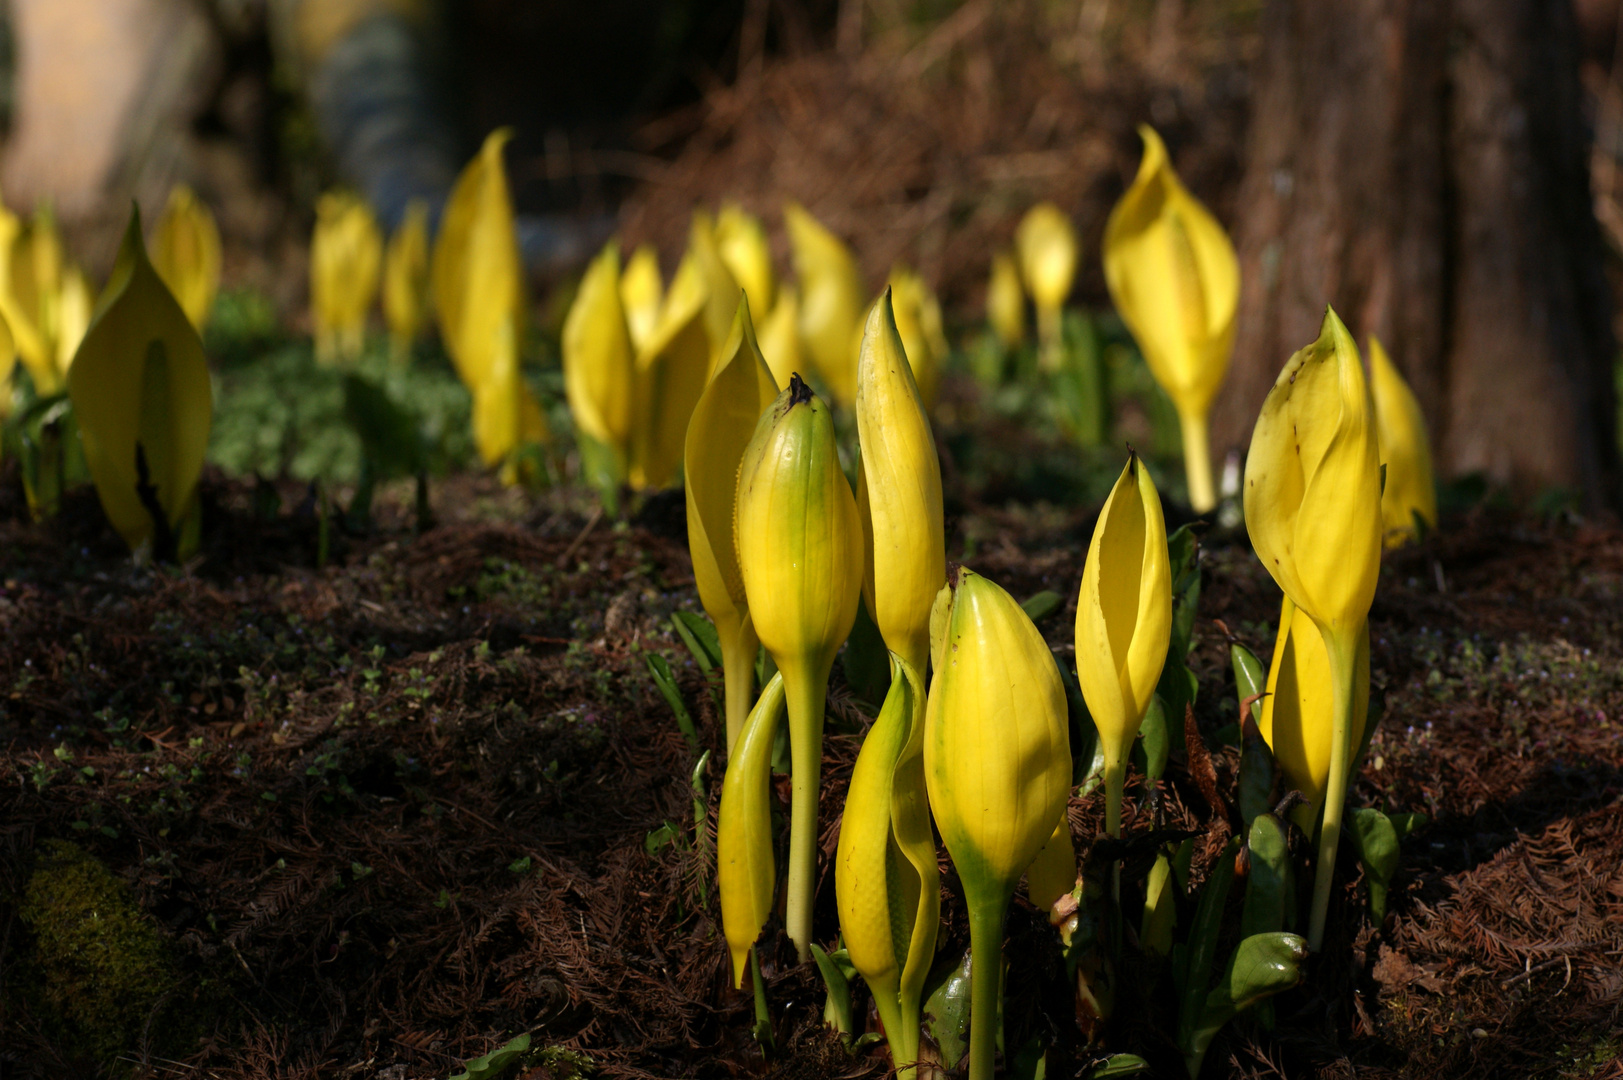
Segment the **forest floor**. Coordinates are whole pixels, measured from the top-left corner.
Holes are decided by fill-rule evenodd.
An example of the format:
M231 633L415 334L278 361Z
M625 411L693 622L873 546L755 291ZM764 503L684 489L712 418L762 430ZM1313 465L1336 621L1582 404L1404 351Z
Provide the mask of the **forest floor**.
M0 1076L358 1077L442 1077L522 1031L535 1037L526 1077L883 1076L882 1051L852 1058L821 1027L822 990L810 968L767 964L781 1056L763 1063L751 1035L751 1000L731 990L714 889L713 832L695 839L691 780L697 757L649 677L644 653L661 653L675 670L703 746L716 748L721 733L706 681L670 628L672 611L697 608L679 497L655 497L627 522L600 518L583 492L521 493L468 477L435 487L436 526L416 536L404 499L383 498L370 534L335 538L328 566L316 569L316 516L292 486L279 513L250 485L209 480L205 551L181 573L135 568L83 493L52 524L31 524L13 478L0 487L0 1026ZM1386 561L1372 618L1374 680L1387 704L1352 800L1431 818L1407 840L1386 924L1369 926L1356 861L1346 856L1330 940L1304 986L1277 1001L1275 1030L1236 1025L1213 1046L1207 1076L1623 1077L1623 572L1623 533L1607 525L1478 508ZM1038 505L950 506L949 551L1021 597L1052 588L1069 600L1041 626L1065 658L1091 515ZM1269 655L1279 596L1240 538L1212 534L1202 550L1203 588L1191 665L1201 679L1197 718L1226 786L1237 756L1213 734L1237 715L1229 636ZM866 712L835 668L824 790L825 853ZM1197 879L1230 832L1175 761L1162 785L1159 821L1200 832ZM1103 1046L1146 1054L1166 1077L1182 1068L1141 1017L1123 1017ZM1017 904L1007 949L1012 972L1053 945L1041 915ZM1011 991L1010 1025L1072 1008ZM962 947L963 907L946 875L944 949ZM1101 796L1072 802L1079 849L1098 831ZM824 860L817 933L834 938L832 883ZM713 831L720 749L701 773ZM1130 832L1156 824L1131 786Z

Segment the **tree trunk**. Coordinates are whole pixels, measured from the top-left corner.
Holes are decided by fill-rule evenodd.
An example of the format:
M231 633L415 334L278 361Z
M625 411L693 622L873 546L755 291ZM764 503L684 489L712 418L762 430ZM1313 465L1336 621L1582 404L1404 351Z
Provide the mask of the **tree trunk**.
M1425 412L1441 477L1478 472L1524 496L1555 486L1581 492L1590 508L1619 506L1620 494L1612 368L1615 352L1599 231L1593 216L1570 0L1272 0L1267 9L1237 239L1244 283L1235 359L1214 415L1214 447L1245 446L1262 400L1289 354L1316 339L1325 304L1333 305L1362 343L1376 334L1409 380Z

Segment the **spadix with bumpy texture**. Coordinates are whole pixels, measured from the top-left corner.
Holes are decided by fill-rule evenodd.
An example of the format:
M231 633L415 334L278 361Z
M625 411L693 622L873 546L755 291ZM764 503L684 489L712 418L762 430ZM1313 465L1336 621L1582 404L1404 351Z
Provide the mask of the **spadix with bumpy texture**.
M212 404L210 377L196 329L147 259L138 215L133 213L108 285L67 376L68 389L79 424L86 460L105 513L133 552L151 545L159 556L185 557L187 517L194 512L196 488L209 439Z
M1065 694L1054 658L1042 636L1020 605L996 584L963 567L955 590L938 601L932 623L932 652L937 668L930 688L925 725L924 763L930 803L938 829L961 879L969 912L973 961L970 1060L970 1080L991 1080L996 1039L1004 917L1017 882L1051 836L1067 800L1071 769Z
M783 674L788 706L792 768L792 803L786 926L802 960L809 958L818 833L817 819L826 686L834 658L855 620L863 569L862 532L852 491L840 467L835 433L828 408L797 375L761 419L742 459L738 478L736 543L750 614L760 640Z
M929 815L923 768L925 686L917 669L892 652L892 682L884 705L863 743L852 772L836 855L835 884L841 931L851 963L867 983L883 1023L895 1066L902 1077L912 1077L918 1056L922 991L934 955L939 919L939 873Z
M923 672L929 659L929 627L932 604L946 579L941 477L931 426L893 315L891 291L887 290L869 313L859 358L856 409L866 501L872 544L863 586L868 608L889 649L902 656L915 671Z
M715 625L721 646L725 684L727 745L731 752L751 705L758 640L750 616L733 530L739 466L759 419L779 393L757 345L748 307L741 292L733 327L721 351L717 371L694 408L686 433L684 457L685 491L689 544L699 598Z
M799 305L799 327L806 355L838 404L849 406L855 398L856 373L852 343L862 320L866 302L860 270L848 246L800 206L791 202L783 210L800 284Z
M1377 337L1370 340L1370 384L1377 420L1380 460L1387 467L1381 501L1384 542L1387 547L1396 547L1417 537L1416 516L1429 529L1437 523L1437 498L1428 433L1419 403Z
M1107 832L1119 836L1121 798L1129 751L1154 695L1165 662L1171 630L1171 584L1165 524L1157 491L1144 463L1133 452L1099 516L1086 558L1077 609L1075 639L1078 680L1099 735L1104 755L1107 793Z
M750 951L771 913L775 880L770 795L772 749L784 706L784 679L780 672L768 683L746 721L729 757L718 812L717 837L717 875L723 926L733 963L734 987L741 986Z
M1104 275L1114 304L1132 332L1155 378L1171 399L1180 417L1191 505L1202 513L1217 505L1209 457L1207 414L1225 375L1233 346L1240 280L1238 260L1231 240L1205 207L1187 191L1172 168L1164 144L1152 127L1139 127L1145 147L1137 177L1108 217L1103 244Z
M1375 414L1357 348L1335 311L1328 309L1317 341L1292 355L1265 400L1253 434L1244 477L1244 516L1256 555L1285 594L1317 627L1327 651L1334 706L1329 772L1309 939L1315 951L1322 942L1351 756L1357 653L1378 579L1381 544L1381 498Z
M221 241L213 215L188 186L178 184L170 192L165 210L156 227L152 260L154 267L199 332L206 326L220 282L221 268Z
M1276 643L1268 674L1259 727L1283 773L1288 788L1301 792L1309 800L1292 814L1299 826L1310 836L1321 811L1328 786L1334 719L1334 699L1327 652L1315 624L1286 597L1283 601ZM1350 743L1361 746L1368 713L1369 683L1369 639L1367 622L1356 654Z

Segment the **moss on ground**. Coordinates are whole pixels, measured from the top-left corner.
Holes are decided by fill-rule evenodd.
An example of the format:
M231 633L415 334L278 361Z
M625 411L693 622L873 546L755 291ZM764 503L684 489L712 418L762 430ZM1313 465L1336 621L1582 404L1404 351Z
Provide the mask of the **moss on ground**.
M177 975L157 926L139 906L129 886L95 858L71 843L51 839L40 846L37 864L22 894L18 914L33 934L33 955L23 992L43 1006L47 1023L60 1027L87 1056L107 1066L139 1046L150 1017L175 987Z

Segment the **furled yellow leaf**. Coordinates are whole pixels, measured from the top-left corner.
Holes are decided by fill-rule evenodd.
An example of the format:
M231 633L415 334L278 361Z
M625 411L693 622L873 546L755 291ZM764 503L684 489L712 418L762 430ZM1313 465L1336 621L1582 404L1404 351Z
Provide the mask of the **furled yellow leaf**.
M377 293L382 260L383 238L372 211L360 197L346 192L329 192L318 199L316 225L312 239L310 277L312 318L318 359L329 363L358 356L363 349L367 317Z
M206 326L220 282L221 270L221 241L215 220L209 208L184 184L171 189L165 210L156 227L153 244L152 260L154 267L200 333Z
M107 518L135 552L168 530L170 542L179 543L183 521L191 511L209 437L212 405L210 377L196 329L147 260L138 215L132 215L113 273L66 378L88 464Z

